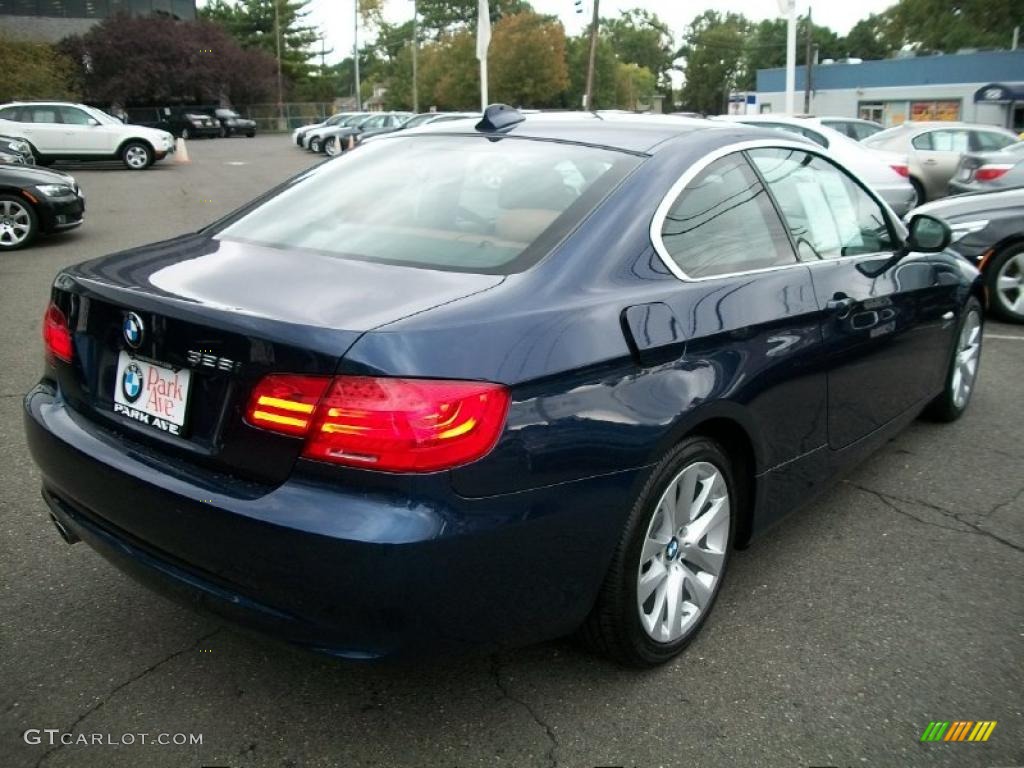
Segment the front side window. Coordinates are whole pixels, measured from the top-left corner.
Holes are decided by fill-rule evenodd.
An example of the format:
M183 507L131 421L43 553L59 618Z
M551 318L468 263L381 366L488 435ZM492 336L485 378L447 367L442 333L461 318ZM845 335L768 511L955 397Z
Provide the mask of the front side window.
M972 131L972 149L975 151L997 151L1008 147L1017 142L1013 137L998 133L987 131Z
M919 150L963 153L969 151L969 136L968 131L943 129L928 132L915 137L912 143L914 148Z
M62 122L66 124L79 125L88 125L90 120L90 116L81 110L73 107L60 107Z
M407 136L373 143L316 168L278 194L221 228L216 237L337 257L479 273L506 274L527 268L570 232L640 160L633 155L605 149L508 137L497 140L493 137Z
M764 188L741 153L736 153L713 162L685 187L668 211L660 231L662 243L669 256L688 277L703 277L773 267L796 262L790 243Z
M801 150L771 148L750 150L750 155L779 205L802 261L813 261L894 250L894 241L888 220L881 207L862 187L844 172L823 158Z

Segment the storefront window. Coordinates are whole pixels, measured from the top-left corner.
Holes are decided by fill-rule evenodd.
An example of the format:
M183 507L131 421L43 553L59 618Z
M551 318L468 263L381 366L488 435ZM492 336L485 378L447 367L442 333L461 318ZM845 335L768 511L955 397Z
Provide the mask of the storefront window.
M945 101L916 101L911 103L911 112L910 119L914 121L958 121L960 117L960 102L956 100L949 100Z

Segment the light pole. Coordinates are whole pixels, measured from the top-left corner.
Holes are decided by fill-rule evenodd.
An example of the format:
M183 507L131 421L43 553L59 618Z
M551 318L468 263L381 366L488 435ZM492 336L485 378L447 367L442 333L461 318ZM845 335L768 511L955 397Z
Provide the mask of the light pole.
M360 81L359 64L358 30L359 26L359 0L353 0L354 17L354 41L353 50L354 72L354 80L356 104L356 111L361 113L362 109Z
M418 21L417 0L413 0L413 25L412 48L412 90L413 112L419 113L418 88L417 56L418 52Z
M594 107L593 89L596 53L598 38L599 12L599 0L593 0L593 12L587 76L586 87L586 111L593 111Z
M796 48L796 0L778 0L778 5L781 13L787 14L787 45L785 111L787 115L793 115L795 104L795 70Z
M279 0L274 0L274 25L275 31L277 74L277 92L278 98L279 120L284 121L283 91L282 76L281 45Z

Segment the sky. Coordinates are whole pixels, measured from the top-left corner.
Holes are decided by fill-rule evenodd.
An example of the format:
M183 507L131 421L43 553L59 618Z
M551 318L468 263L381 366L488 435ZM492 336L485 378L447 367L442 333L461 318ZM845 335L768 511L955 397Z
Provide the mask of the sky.
M640 7L654 12L669 25L677 39L690 21L705 10L713 9L723 12L740 12L755 21L779 16L778 0L720 0L716 2L693 2L689 0L601 0L600 12L602 17L611 17L631 8ZM350 54L353 43L353 13L356 0L311 0L309 22L325 32L326 47L334 51L326 59L332 64ZM805 14L810 3L815 24L827 25L842 36L859 20L895 4L895 0L815 0L797 0L797 14ZM537 12L559 16L569 36L576 35L588 24L592 10L592 0L583 0L584 14L575 13L573 0L529 0ZM394 23L412 19L413 0L385 0L387 21Z

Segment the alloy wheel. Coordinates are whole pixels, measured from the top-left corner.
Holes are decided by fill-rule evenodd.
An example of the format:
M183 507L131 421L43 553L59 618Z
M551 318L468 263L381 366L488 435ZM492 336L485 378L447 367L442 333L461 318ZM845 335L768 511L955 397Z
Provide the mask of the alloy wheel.
M339 147L340 145L340 140L336 137L331 137L325 142L324 149L327 155L333 157L341 153Z
M642 627L650 638L661 643L673 643L696 627L705 611L709 607L720 582L728 547L731 507L728 487L721 471L710 462L700 461L688 465L668 484L655 509L644 538L637 578L637 603Z
M959 409L963 409L969 400L977 374L981 348L981 319L978 310L971 309L965 319L959 337L952 373L951 389L954 406Z
M191 138L191 136L190 132L188 128L183 128L181 132L181 138L187 140Z
M0 200L0 245L7 248L13 248L23 243L30 236L32 223L30 213L24 205L12 200Z
M1024 251L1007 259L1000 268L995 280L996 298L1007 312L1024 318Z
M309 144L309 148L312 152L316 153L320 152L321 148L319 139L313 138Z
M139 145L132 145L125 151L125 161L128 166L134 169L141 169L147 167L149 160L149 153L145 148Z

